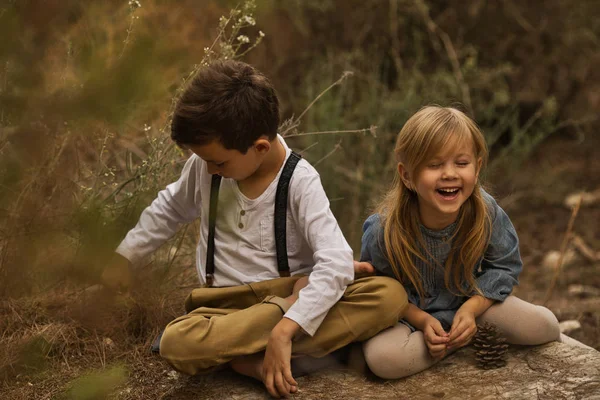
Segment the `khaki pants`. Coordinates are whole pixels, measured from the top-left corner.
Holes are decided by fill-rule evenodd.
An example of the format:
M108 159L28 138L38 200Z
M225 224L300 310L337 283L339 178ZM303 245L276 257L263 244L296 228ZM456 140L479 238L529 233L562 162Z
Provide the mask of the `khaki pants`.
M204 372L238 357L264 351L271 331L280 320L289 307L283 298L291 295L294 284L301 276L296 276L254 283L235 287L194 289L186 301L187 314L172 321L165 329L160 345L160 354L177 370L192 375ZM401 284L396 280L385 277L365 277L357 280L349 286L340 300L330 310L314 336L303 335L292 343L293 355L308 355L314 357L322 357L352 342L366 340L382 330L395 325L402 316L407 306L407 295Z

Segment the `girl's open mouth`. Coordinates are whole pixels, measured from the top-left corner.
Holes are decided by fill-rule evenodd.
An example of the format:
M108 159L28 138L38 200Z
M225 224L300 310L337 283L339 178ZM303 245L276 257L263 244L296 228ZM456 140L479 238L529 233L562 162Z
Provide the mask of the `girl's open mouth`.
M458 195L460 188L442 188L440 189L436 189L436 191L443 199L447 200L451 200L455 199Z

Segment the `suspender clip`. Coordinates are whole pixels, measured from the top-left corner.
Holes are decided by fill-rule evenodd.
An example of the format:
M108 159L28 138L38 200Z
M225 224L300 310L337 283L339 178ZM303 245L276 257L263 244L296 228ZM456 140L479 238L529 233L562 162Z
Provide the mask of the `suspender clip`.
M279 271L280 278L281 277L290 277L290 271L288 270L281 270L283 271Z
M213 274L211 273L207 273L206 276L206 281L207 287L211 287L213 286L214 278Z

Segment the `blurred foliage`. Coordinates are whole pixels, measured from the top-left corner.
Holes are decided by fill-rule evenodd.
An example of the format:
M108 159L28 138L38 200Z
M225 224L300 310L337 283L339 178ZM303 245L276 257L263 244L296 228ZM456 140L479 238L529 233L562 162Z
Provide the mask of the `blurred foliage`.
M227 0L173 2L162 0L83 2L72 0L30 0L0 2L0 35L10 40L0 40L0 295L20 296L71 280L88 284L96 282L100 269L109 261L114 248L159 190L176 177L186 156L169 141L170 112L179 92L199 66L219 58L242 57L269 75L280 93L283 116L297 125L291 133L348 130L361 133L334 133L289 137L289 143L317 166L337 217L354 249L358 249L362 223L371 206L390 182L394 172L392 150L396 135L408 117L425 104L457 105L472 115L483 128L492 151L490 176L495 184L505 184L546 137L559 134L582 140L594 130L600 109L599 36L600 2L589 0L573 3L566 0L547 0L542 8L531 2L471 0L264 0L256 2ZM184 231L159 253L158 268L192 262L197 231ZM346 70L354 74L323 94L323 90L339 79ZM305 113L301 112L321 93L322 95Z
M344 71L352 71L354 77L322 97L309 111L298 129L309 132L366 128L377 124L377 139L364 135L314 135L290 140L291 144L310 149L305 155L312 163L316 162L334 210L353 249L359 249L362 221L391 181L395 169L392 151L396 135L408 117L425 104L454 105L469 113L483 129L491 151L491 161L487 176L494 186L508 186L522 164L547 137L558 134L583 140L598 124L600 77L593 66L600 66L599 38L600 24L591 16L600 13L600 3L593 1L580 2L576 6L564 0L545 1L543 9L531 2L468 0L440 1L406 0L373 1L343 0L308 1L265 1L261 24L266 32L277 31L277 36L267 36L266 44L249 55L249 60L271 73L276 86L287 101L285 112L289 114L300 110Z
M68 279L90 284L97 280L100 270L109 262L115 246L135 223L141 211L167 183L177 176L186 156L169 141L170 110L180 90L198 67L214 59L238 57L258 44L264 35L257 30L248 36L245 31L255 25L253 1L246 1L229 11L214 2L198 9L193 1L181 2L174 8L167 2L113 1L83 5L79 2L28 1L4 5L0 10L2 35L16 39L4 42L0 50L0 65L5 66L1 74L0 109L0 210L3 216L0 234L0 293L18 295L41 289ZM166 33L157 36L157 27Z
M30 338L19 350L18 358L15 363L10 366L14 373L25 375L31 375L43 371L47 366L48 361L47 357L52 348L51 344L41 335Z
M63 396L58 397L61 399L68 400L100 400L109 398L115 391L126 382L128 373L126 367L117 365L105 370L94 371L82 376L71 382L68 389Z

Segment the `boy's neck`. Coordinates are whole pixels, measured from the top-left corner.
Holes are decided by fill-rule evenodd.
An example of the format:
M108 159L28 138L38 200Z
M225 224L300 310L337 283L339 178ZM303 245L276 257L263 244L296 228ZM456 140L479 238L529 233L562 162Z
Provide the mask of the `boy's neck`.
M237 181L238 187L243 194L250 199L254 199L260 196L267 188L276 177L284 162L286 157L286 149L277 137L272 142L272 146L259 167L252 175L241 181Z

